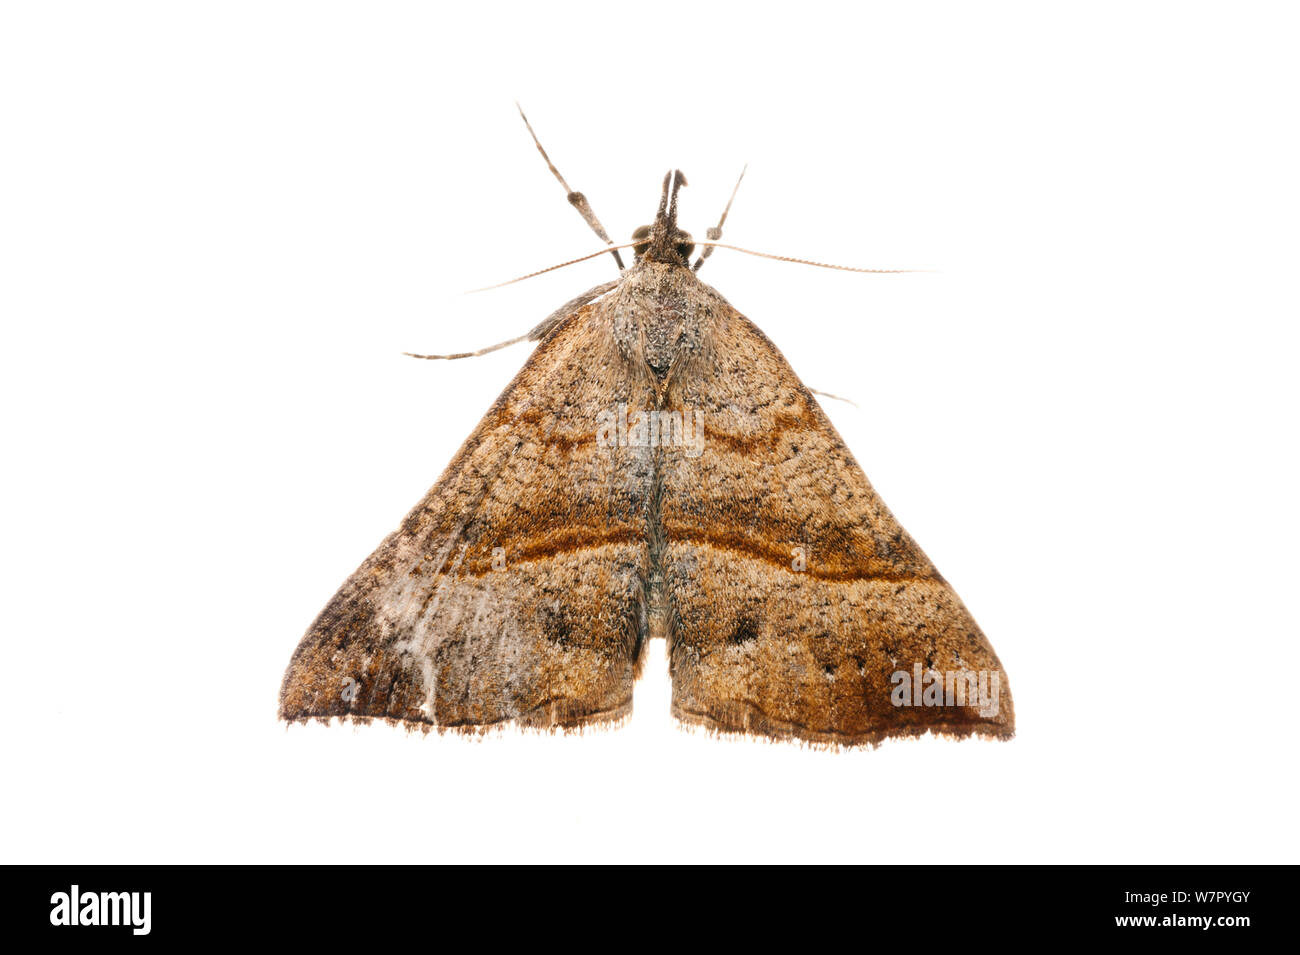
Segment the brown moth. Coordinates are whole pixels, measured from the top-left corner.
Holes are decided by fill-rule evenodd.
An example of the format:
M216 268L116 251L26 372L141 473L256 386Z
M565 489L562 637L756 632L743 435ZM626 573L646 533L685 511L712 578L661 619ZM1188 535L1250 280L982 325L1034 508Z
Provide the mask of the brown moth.
M668 174L655 223L634 232L635 262L618 277L566 303L525 337L540 343L422 501L344 584L301 639L283 678L279 714L284 721L381 719L427 729L475 732L507 724L566 731L627 718L648 639L668 640L674 718L709 730L848 747L926 733L1007 738L1015 733L1012 699L996 653L959 598L883 503L813 396L766 335L696 275L710 248L692 265L693 239L677 227L677 193L685 178ZM580 192L569 198L603 239L610 242Z

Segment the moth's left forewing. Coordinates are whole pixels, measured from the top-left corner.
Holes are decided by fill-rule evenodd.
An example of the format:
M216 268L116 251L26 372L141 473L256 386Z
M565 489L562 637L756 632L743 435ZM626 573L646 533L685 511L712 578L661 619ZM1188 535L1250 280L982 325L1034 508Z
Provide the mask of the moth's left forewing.
M888 737L924 734L1011 736L1015 727L1010 690L996 654L965 606L881 500L816 401L766 335L706 286L701 286L699 347L673 371L666 406L700 421L702 437L696 448L664 446L660 459L664 582L671 609L670 651L674 714L682 721L725 732L744 732L825 744L873 744Z
M427 728L473 730L513 722L532 727L567 729L619 720L629 712L645 627L646 511L653 466L646 448L600 445L600 418L621 403L637 407L653 400L645 382L628 375L609 330L612 319L599 301L549 325L540 344L425 497L342 587L303 637L283 678L280 712L283 720L379 718Z

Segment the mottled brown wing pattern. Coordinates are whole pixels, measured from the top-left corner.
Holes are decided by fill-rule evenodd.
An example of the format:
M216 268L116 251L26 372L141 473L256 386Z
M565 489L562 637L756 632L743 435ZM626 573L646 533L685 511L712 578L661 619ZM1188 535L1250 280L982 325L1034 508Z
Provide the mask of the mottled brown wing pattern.
M649 448L599 447L594 438L599 414L618 401L641 407L654 400L644 381L633 381L608 328L591 328L609 318L599 303L582 308L549 332L426 496L344 585L303 636L283 680L279 713L287 721L334 717L397 720L429 727L475 730L509 721L540 728L568 728L616 720L628 714L646 618L647 504L654 463Z
M671 613L670 646L674 716L712 730L796 738L819 744L871 744L887 737L934 733L1007 737L1015 731L1012 699L997 656L964 605L878 496L810 392L763 333L725 302L703 320L702 346L673 374L666 406L701 417L705 445L696 459L664 449L659 456L659 519L663 535L662 572ZM960 687L936 705L915 686L914 702L896 706L901 672L932 686L935 672ZM997 672L998 685L979 697L968 676Z

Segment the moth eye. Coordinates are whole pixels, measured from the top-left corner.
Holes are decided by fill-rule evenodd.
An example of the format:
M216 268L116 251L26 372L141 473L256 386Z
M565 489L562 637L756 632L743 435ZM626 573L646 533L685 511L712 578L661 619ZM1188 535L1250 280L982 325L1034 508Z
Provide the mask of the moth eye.
M684 260L688 260L693 252L695 247L690 233L679 232L677 236L678 241L675 247L676 251Z
M631 238L635 243L639 240L645 240L649 238L652 230L652 226L640 226L632 234ZM634 246L634 253L639 258L649 249L649 241L645 242L641 242Z

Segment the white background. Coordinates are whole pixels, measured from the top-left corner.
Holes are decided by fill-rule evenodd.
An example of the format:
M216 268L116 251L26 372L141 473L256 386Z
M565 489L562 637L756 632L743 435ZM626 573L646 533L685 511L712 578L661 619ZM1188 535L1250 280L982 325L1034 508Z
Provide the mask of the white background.
M735 860L1154 862L1295 862L1296 569L1297 69L1295 8L1281 3L537 4L259 3L5 3L0 19L0 292L3 318L4 862ZM525 332L565 299L615 274L606 256L491 294L460 294L599 248L535 153L512 103L521 100L554 159L619 240L652 217L665 169L686 170L682 225L701 236L749 161L726 238L749 248L851 265L937 269L905 276L855 276L718 252L701 275L772 336L808 385L854 398L826 408L878 490L974 612L1006 665L1020 732L1011 744L922 740L839 754L683 733L671 725L663 647L657 643L626 729L577 737L437 738L381 727L285 728L274 721L279 680L300 635L341 582L422 495L527 355L523 345L472 362L425 364L399 352L471 349Z

